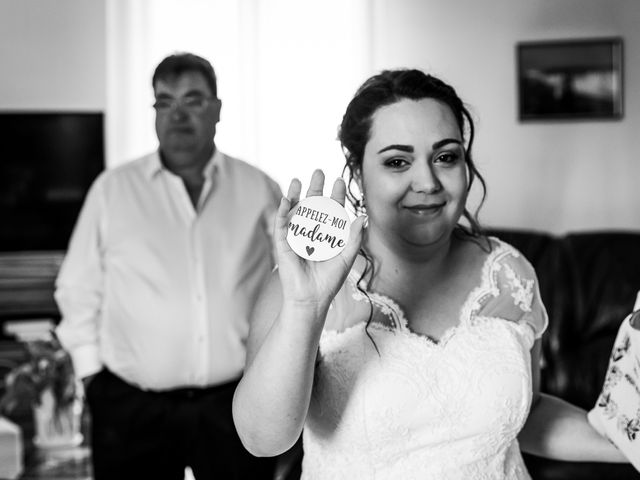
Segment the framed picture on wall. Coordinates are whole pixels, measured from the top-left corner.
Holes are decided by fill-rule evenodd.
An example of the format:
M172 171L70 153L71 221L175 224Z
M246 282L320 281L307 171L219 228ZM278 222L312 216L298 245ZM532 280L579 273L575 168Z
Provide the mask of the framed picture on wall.
M621 38L599 38L597 39L521 42L517 44L517 72L519 115L520 120L587 119L620 119L623 114L623 43Z

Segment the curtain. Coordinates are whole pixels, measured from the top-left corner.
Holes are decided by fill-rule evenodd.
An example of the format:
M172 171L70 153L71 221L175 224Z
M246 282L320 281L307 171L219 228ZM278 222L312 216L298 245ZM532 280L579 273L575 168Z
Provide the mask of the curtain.
M347 104L360 83L372 73L371 2L366 0L107 0L107 109L106 113L107 167L113 167L156 148L151 77L156 64L165 56L178 51L190 51L210 60L216 71L222 110L216 141L220 149L260 167L272 176L285 189L293 176L306 182L314 168L323 168L329 179L340 174L344 161L336 139L337 129Z

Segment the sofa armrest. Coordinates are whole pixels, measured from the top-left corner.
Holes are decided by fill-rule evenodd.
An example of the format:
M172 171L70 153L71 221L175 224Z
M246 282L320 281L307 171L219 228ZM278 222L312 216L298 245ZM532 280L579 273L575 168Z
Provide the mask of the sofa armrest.
M631 464L622 464L591 462L572 462L553 460L543 458L523 453L523 458L533 480L600 480L605 479L628 480L637 480L640 478L638 473Z

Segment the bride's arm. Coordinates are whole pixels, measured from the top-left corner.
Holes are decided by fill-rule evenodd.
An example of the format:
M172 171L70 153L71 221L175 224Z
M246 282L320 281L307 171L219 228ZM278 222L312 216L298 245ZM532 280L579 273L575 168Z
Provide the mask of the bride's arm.
M256 306L247 349L247 364L243 378L236 390L233 405L233 415L237 430L245 447L255 456L273 456L288 450L298 438L302 430L310 401L316 352L326 312L323 306L317 310L300 305L282 303L282 292L278 275L274 274Z
M233 402L233 417L239 435L246 448L256 456L273 456L287 451L298 439L306 418L311 396L316 355L320 338L330 303L340 288L353 264L362 240L362 231L365 218L357 218L351 226L350 237L345 248L337 257L321 262L311 262L298 257L287 243L288 215L290 207L300 199L300 181L293 180L289 189L288 198L283 199L276 215L274 234L279 267L254 308L248 342L245 372L236 390ZM307 196L322 195L325 177L320 170L312 175ZM340 178L334 184L331 197L343 206L347 187Z
M540 392L540 340L536 340L531 352L533 395L533 401L530 413L524 427L519 436L519 442L522 450L528 453L539 456L558 460L627 463L626 457L612 444L589 424L586 411L559 398Z

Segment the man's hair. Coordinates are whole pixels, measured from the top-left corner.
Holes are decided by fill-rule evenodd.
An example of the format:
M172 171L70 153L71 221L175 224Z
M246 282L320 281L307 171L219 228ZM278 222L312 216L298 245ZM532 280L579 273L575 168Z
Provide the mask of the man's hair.
M154 72L152 79L152 87L155 89L157 81L176 77L186 72L198 72L202 74L214 97L217 97L217 82L215 72L210 62L201 57L191 53L184 52L170 55L165 58L159 63Z

